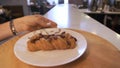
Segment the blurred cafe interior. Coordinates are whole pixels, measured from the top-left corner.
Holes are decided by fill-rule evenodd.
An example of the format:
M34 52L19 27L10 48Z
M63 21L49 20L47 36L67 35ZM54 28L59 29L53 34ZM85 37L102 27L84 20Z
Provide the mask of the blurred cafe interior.
M120 12L119 14L120 10L120 0L0 0L0 23L2 23L9 20L9 17L14 18L16 18L21 17L25 15L38 14L44 15L45 14L56 5L59 4L71 4L78 8L81 11L98 21L106 26L111 29L117 32L118 33L120 33ZM113 13L108 13L111 12ZM83 11L84 10L86 11Z
M120 0L0 0L0 26L1 32L0 33L0 37L5 37L1 35L11 36L8 38L6 38L2 40L0 39L0 68L120 68ZM31 28L32 27L36 29L36 30L32 32L30 30L30 33L26 31L20 31L22 30ZM77 46L73 49L65 50L65 48L75 47L73 45ZM23 17L28 15L33 15L33 17L27 18ZM52 25L56 27L57 23L57 28L50 28ZM39 14L43 16L37 16L34 14ZM18 32L17 32L16 28L18 25ZM48 51L43 50L48 48ZM56 24L52 24L54 21ZM16 18L19 18L19 19L16 20ZM29 28L26 26L30 26ZM6 26L3 25L5 24ZM34 52L31 51L33 50Z

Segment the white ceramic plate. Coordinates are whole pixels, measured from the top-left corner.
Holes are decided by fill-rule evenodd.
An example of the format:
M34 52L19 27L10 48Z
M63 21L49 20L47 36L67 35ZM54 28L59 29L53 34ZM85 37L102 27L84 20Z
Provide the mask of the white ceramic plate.
M49 34L51 33L53 33L59 30L56 28L48 28L50 29L39 30L35 31L37 32L32 32L20 38L16 43L14 47L14 51L15 55L17 58L25 63L36 66L41 66L45 67L56 66L65 64L73 61L80 57L85 51L87 47L87 43L86 40L82 34L81 36L81 34L74 31L65 29L61 29L61 31L65 31L65 32L69 33L77 39L77 47L73 49L61 50L44 51L42 51L32 52L28 51L27 47L27 43L25 43L29 40L27 39L35 34L33 33L41 33L39 32L45 33L45 31L43 30L46 30Z

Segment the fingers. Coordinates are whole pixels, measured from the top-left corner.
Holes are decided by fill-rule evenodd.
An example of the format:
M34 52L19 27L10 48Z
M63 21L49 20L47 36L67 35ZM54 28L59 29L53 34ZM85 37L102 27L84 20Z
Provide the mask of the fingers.
M54 26L52 23L53 27L52 25L51 27L51 22L47 22L49 23L44 23L33 25L29 25L29 28L27 30L31 31L38 30L44 28L56 28L56 23Z
M34 16L38 18L37 25L38 23L41 27L46 28L47 27L52 28L57 27L57 24L54 22L44 17L39 15L36 15Z
M37 30L43 28L56 28L57 26L58 25L54 22L40 15L30 15L28 16L27 16L17 19L21 21L20 25L21 24L24 24L24 27L22 26L20 26L24 28L22 28L20 28L25 30L23 31L30 31Z
M57 27L57 24L53 22L49 22L48 21L47 26L52 28Z

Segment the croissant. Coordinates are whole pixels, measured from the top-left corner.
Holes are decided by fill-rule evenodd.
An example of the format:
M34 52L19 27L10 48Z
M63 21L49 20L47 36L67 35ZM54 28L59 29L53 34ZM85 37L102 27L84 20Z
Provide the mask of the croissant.
M76 47L76 40L77 42L76 38L75 38L68 33L63 32L59 34L44 35L42 34L41 33L33 36L27 41L27 46L28 50L32 52L42 50L46 51L53 50L59 50L72 49Z

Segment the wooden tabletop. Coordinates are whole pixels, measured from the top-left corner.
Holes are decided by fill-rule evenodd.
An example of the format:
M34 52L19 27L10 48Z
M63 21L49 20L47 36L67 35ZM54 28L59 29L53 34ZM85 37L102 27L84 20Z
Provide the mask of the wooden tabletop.
M73 30L78 32L80 33L86 38L87 42L88 43L86 52L79 58L76 60L70 63L63 65L55 67L48 67L51 68L120 68L120 51L116 50L118 49L114 47L111 43L106 40L105 40L102 38L87 32L79 30ZM17 36L15 37L1 45L0 46L0 68L45 68L43 67L38 67L29 65L22 62L23 61L18 60L14 54L13 50L15 42L22 36Z

